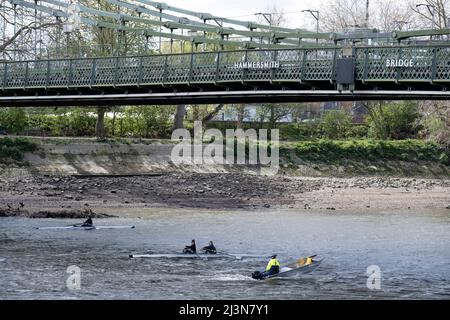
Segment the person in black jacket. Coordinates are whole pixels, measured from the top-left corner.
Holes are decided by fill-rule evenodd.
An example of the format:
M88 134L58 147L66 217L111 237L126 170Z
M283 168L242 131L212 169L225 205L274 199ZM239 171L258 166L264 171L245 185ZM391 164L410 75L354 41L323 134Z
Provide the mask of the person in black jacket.
M85 222L81 223L74 224L73 226L76 227L93 227L93 222L91 217L88 217L88 218Z
M87 217L89 218L82 224L83 227L88 226L93 226L93 222L91 217Z
M217 251L213 243L213 241L210 241L208 246L203 247L202 250L207 254L216 254L217 252Z
M190 246L185 246L184 251L183 249L183 253L192 254L196 254L196 247L195 240L193 239Z

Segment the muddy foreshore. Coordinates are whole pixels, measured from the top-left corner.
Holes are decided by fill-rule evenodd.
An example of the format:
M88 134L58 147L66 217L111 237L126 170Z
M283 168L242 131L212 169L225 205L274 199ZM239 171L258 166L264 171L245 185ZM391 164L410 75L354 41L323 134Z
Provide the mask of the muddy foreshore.
M356 210L360 209L393 210L450 208L450 179L426 179L375 177L333 178L317 178L282 176L265 176L236 173L167 173L159 176L99 177L46 176L33 174L6 176L0 175L0 216L11 216L81 218L93 213L95 217L101 217L131 215L141 216L147 212L167 212L171 209L196 210L269 210L274 209L325 210L331 213L335 210Z

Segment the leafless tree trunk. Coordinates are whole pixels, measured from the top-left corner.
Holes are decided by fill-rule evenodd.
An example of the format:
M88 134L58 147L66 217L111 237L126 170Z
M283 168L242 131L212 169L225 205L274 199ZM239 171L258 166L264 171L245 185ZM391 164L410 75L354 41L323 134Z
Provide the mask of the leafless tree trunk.
M236 109L238 114L237 115L238 117L236 125L237 128L241 128L243 127L243 123L245 114L245 105L243 104L239 104L241 105L237 105Z
M101 139L105 137L105 127L104 122L105 118L105 114L107 110L107 107L98 107L97 109L97 113L96 132L96 137Z
M117 111L115 108L113 112L112 126L112 130L111 134L114 138L115 134L115 126Z
M173 130L185 128L184 127L183 121L186 113L186 106L183 104L179 105L177 105L177 108L174 119Z

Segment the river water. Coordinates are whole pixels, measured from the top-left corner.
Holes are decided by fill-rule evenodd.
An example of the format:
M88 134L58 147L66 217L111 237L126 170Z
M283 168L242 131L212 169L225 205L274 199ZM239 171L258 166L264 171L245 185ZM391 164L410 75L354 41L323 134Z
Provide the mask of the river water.
M36 230L35 227L73 224L73 219L56 219L0 218L0 299L277 299L450 299L450 211L408 212L309 212L283 211L249 212L217 212L157 214L142 218L116 218L93 221L102 225L136 225L136 229L83 231L79 230ZM269 255L275 252L282 263L307 255L318 254L325 258L320 267L311 274L296 278L259 281L251 279L251 272L265 268L267 261L260 259L237 260L225 259L129 259L129 253L178 253L193 237L199 248L212 239L218 249L224 252ZM67 267L77 265L81 271L81 287L77 290L67 289L66 281L69 276ZM367 267L377 265L381 271L380 289L370 290L367 286Z

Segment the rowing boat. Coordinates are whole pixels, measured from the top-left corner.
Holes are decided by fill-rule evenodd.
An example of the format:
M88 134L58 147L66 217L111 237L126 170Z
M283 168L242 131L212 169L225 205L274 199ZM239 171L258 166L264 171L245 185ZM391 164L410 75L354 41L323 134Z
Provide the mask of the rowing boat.
M324 259L314 258L311 263L307 264L307 258L301 258L295 261L281 266L279 273L263 277L262 278L261 272L256 271L252 274L252 278L260 280L264 279L277 278L285 278L294 277L300 275L307 274L317 269L323 260ZM316 257L316 255L309 257L311 258Z
M323 260L324 259L313 259L311 264L306 264L306 258L301 258L294 262L281 266L279 273L271 275L266 278L276 278L274 277L284 278L291 277L304 274L307 274L317 269Z
M64 226L44 227L39 227L35 229L44 230L93 230L114 229L134 229L135 227L134 225L128 226L78 226L73 225L71 226Z
M267 259L267 256L263 255L241 254L230 253L230 254L226 253L210 254L204 254L199 254L130 254L129 257L132 258L146 258L165 259L163 258L171 259L169 258L176 259L225 259L229 258L241 260L244 259Z

